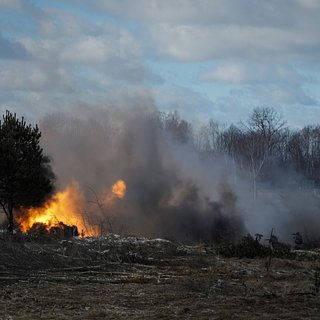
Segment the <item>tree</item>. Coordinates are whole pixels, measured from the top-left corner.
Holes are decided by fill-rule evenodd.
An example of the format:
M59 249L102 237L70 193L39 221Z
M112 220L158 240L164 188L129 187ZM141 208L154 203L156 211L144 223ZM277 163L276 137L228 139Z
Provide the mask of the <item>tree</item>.
M253 191L253 198L256 199L257 195L257 184L256 186L257 179L262 169L266 162L273 154L278 144L280 143L285 123L280 115L272 108L265 107L263 108L255 108L249 118L245 127L242 142L240 145L242 148L242 153L247 159L251 176Z
M40 146L39 142L41 135L37 125L34 127L24 121L24 118L18 119L15 115L7 111L0 123L0 204L8 220L8 229L12 234L14 227L14 210L22 207L26 208L34 206L40 205L53 190L54 175L50 165L50 160L47 156L43 154L43 150Z
M186 143L191 140L192 134L192 128L191 124L184 120L180 118L179 112L175 111L176 112L171 112L165 115L164 122L164 127L172 136L175 140L181 143Z
M208 156L215 156L220 153L225 151L224 149L222 132L221 127L218 122L217 122L212 119L210 119L208 123L200 127L200 130L196 134L194 138L196 147L200 152Z
M320 181L320 126L308 126L303 128L303 129L292 134L291 138L288 144L289 146L289 155L291 159L296 170L301 173L305 175L308 179L312 179L318 186Z

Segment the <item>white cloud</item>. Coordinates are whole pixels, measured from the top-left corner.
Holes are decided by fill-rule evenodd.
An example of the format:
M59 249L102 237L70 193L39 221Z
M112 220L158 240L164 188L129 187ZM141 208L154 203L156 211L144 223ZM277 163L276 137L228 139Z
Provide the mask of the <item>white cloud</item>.
M156 49L160 54L179 60L195 61L198 60L219 59L232 58L250 60L248 59L265 60L278 59L279 61L298 59L312 54L313 60L315 55L320 56L320 51L317 53L320 48L320 39L318 35L301 32L297 30L281 29L277 29L273 27L267 27L237 26L233 25L225 26L191 26L185 25L173 26L168 24L154 25L151 32L154 45Z
M14 10L21 9L23 6L23 2L20 0L0 0L0 9L3 10Z
M176 110L180 113L183 118L192 123L197 125L205 122L208 118L208 114L210 117L220 111L216 107L214 103L208 98L189 88L180 86L174 86L170 88L155 89L153 93L156 105L166 112Z
M308 17L308 19L302 23L313 23L312 18L316 19L320 9L320 4L318 0L270 0L266 1L246 0L144 0L110 0L106 1L102 0L96 0L94 5L90 4L88 5L86 1L74 0L70 2L87 4L87 10L94 8L116 15L122 18L155 24L160 23L168 23L178 25L192 25L225 24L265 26L289 26L302 24L297 18L303 18Z
M270 19L274 22L283 24L289 20L293 12L294 14L301 9L300 1L295 0L273 1L262 1L258 2L254 0L152 0L124 0L120 1L116 0L98 0L96 3L97 8L124 18L136 20L151 23L166 23L183 25L188 24L198 24L202 25L213 24L223 24L230 23L250 25L264 25L269 23ZM288 6L290 7L291 15L287 15Z
M18 0L0 0L0 10L6 13L0 23L0 47L0 77L1 103L36 105L41 109L67 105L81 101L88 103L128 104L128 101L148 101L135 92L153 92L156 101L163 108L184 110L190 119L198 113L197 117L204 118L213 113L224 119L229 117L226 111L239 115L248 101L255 107L257 101L265 104L282 103L287 104L316 105L318 97L308 91L309 80L301 70L313 70L319 68L320 54L320 0L268 0L264 1L248 0L97 0L93 2L77 0L35 2ZM161 80L149 67L149 61L155 66L166 66L160 73L167 81L164 86L156 87ZM190 80L201 64L216 66L210 69L202 69L198 79ZM243 97L227 96L228 89L243 92ZM188 69L184 78L181 65ZM219 87L210 92L210 85ZM223 85L223 93L218 92ZM12 18L5 15L12 13ZM177 67L180 61L185 62Z
M65 93L72 90L72 82L66 70L61 67L55 67L51 65L50 67L33 62L27 61L22 62L20 61L5 61L0 63L0 89L15 90L34 91L59 90ZM51 72L48 72L49 68Z
M312 10L319 9L319 1L317 0L298 0L298 2L300 5L300 6L305 8L309 10Z
M291 66L280 64L267 64L267 65L255 63L224 63L208 70L202 70L199 75L199 80L212 82L221 85L243 86L242 90L248 91L252 95L262 98L269 103L299 103L307 105L313 104L317 104L314 98L308 95L304 89L304 85L314 81L314 80L307 77Z
M199 76L200 79L206 81L211 81L219 83L228 84L242 84L247 83L253 81L256 75L251 73L245 65L239 64L228 64L224 65L221 65L211 70L206 70L201 72Z
M40 39L36 39L32 37L21 38L20 42L34 59L48 61L58 61L73 64L79 63L84 64L95 64L104 63L111 59L123 59L121 60L141 58L141 50L139 42L126 30L109 25L104 27L103 33L92 35L84 30L78 34L73 35L72 37L66 36L60 36L60 32L54 37Z
M320 2L313 0L287 0L279 1L271 0L267 1L245 0L240 1L236 0L137 0L133 1L127 0L111 0L107 1L97 0L96 6L99 10L103 10L108 14L113 14L125 19L130 19L141 24L141 28L149 35L151 45L156 53L171 58L188 61L212 59L223 59L227 57L241 57L245 59L270 59L271 54L273 59L314 59L315 54L319 59L320 41L318 33L320 26Z
M260 97L260 100L268 101L269 104L278 104L280 103L290 105L298 104L308 106L312 105L314 106L318 104L318 101L313 97L305 92L302 87L287 86L283 85L273 84L263 85L251 87L251 91L258 97Z
M71 43L64 48L60 54L63 61L74 63L103 63L110 59L126 59L138 57L140 54L139 46L136 40L126 32L122 32L119 34L110 34L102 36L88 36L82 37Z
M75 15L62 10L51 8L41 8L45 15L33 17L32 21L39 26L36 34L27 34L17 37L16 42L10 42L0 36L0 44L5 43L7 50L6 58L18 49L26 55L28 59L17 61L13 63L9 63L5 60L0 61L3 67L0 71L0 89L40 92L59 92L63 94L86 90L87 92L106 91L107 87L116 83L137 85L149 81L161 81L144 63L140 41L126 28L107 22L91 22Z
M205 81L212 81L221 84L233 84L244 85L249 84L253 85L262 84L280 84L280 83L293 86L301 86L302 84L311 80L301 74L294 68L290 66L282 64L272 64L270 63L266 65L259 63L225 62L213 68L202 70L199 75L199 79Z

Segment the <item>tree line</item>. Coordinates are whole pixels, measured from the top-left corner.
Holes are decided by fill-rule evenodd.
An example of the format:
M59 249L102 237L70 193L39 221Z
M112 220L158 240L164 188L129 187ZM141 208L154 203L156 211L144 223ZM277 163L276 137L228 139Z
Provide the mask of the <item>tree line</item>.
M169 131L174 139L182 143L190 143L201 156L214 161L225 156L230 166L234 167L235 174L249 174L253 190L253 198L257 197L257 183L265 182L272 187L281 187L284 180L292 187L296 188L308 186L316 188L320 188L320 125L306 126L301 129L290 129L280 114L274 109L270 107L263 107L254 109L246 121L238 124L222 125L218 122L211 119L197 130L193 128L191 124L181 118L177 111L166 114L161 114L160 119L163 128Z

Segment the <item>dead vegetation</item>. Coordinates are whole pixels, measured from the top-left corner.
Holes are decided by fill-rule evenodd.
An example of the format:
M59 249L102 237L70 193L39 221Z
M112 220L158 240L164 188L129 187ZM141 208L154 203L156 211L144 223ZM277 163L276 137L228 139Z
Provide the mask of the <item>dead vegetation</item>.
M239 319L319 319L320 255L319 251L293 251L291 255L274 255L269 270L265 269L269 254L255 254L251 257L225 256L220 253L221 247L207 245L187 246L160 239L112 236L100 238L74 238L66 240L54 240L42 242L20 237L0 240L0 319L84 319L120 319L124 318L137 319L222 319L226 318ZM252 246L259 251L254 243L255 239L245 238L238 244L246 253Z

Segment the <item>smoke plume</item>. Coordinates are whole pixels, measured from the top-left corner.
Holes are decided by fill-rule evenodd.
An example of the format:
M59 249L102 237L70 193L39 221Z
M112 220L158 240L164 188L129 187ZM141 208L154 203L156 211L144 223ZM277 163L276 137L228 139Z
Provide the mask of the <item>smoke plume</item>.
M131 109L109 108L101 109L80 107L72 113L51 115L41 121L40 128L43 134L42 143L45 150L53 159L53 168L58 178L58 189L63 189L72 181L79 182L84 195L83 212L90 224L97 225L106 232L112 232L153 237L164 237L181 241L218 240L222 239L235 240L247 232L268 235L273 228L282 241L292 241L292 234L297 231L312 238L316 237L320 226L319 211L319 198L292 187L292 181L296 180L293 172L285 177L280 174L278 169L270 174L282 186L280 191L265 187L260 188L257 200L253 201L251 184L248 173L236 171L235 161L224 155L216 155L213 159L203 158L191 143L178 141L173 134L164 127L159 112L154 108L143 107ZM116 200L111 203L104 203L105 195L110 192L110 188L118 179L123 179L127 187L125 198Z
M135 110L107 109L89 109L81 108L72 114L57 114L48 116L39 124L43 134L42 141L45 151L52 157L54 170L58 179L58 189L62 189L72 181L78 181L87 200L86 208L82 208L92 223L103 224L108 231L155 237L165 237L182 241L223 239L234 239L245 232L237 196L229 182L230 178L222 161L216 163L213 167L201 159L190 144L176 141L169 132L162 127L158 112L153 108L136 108ZM103 200L108 188L119 179L123 179L127 186L127 193L125 198L110 205L103 205Z

